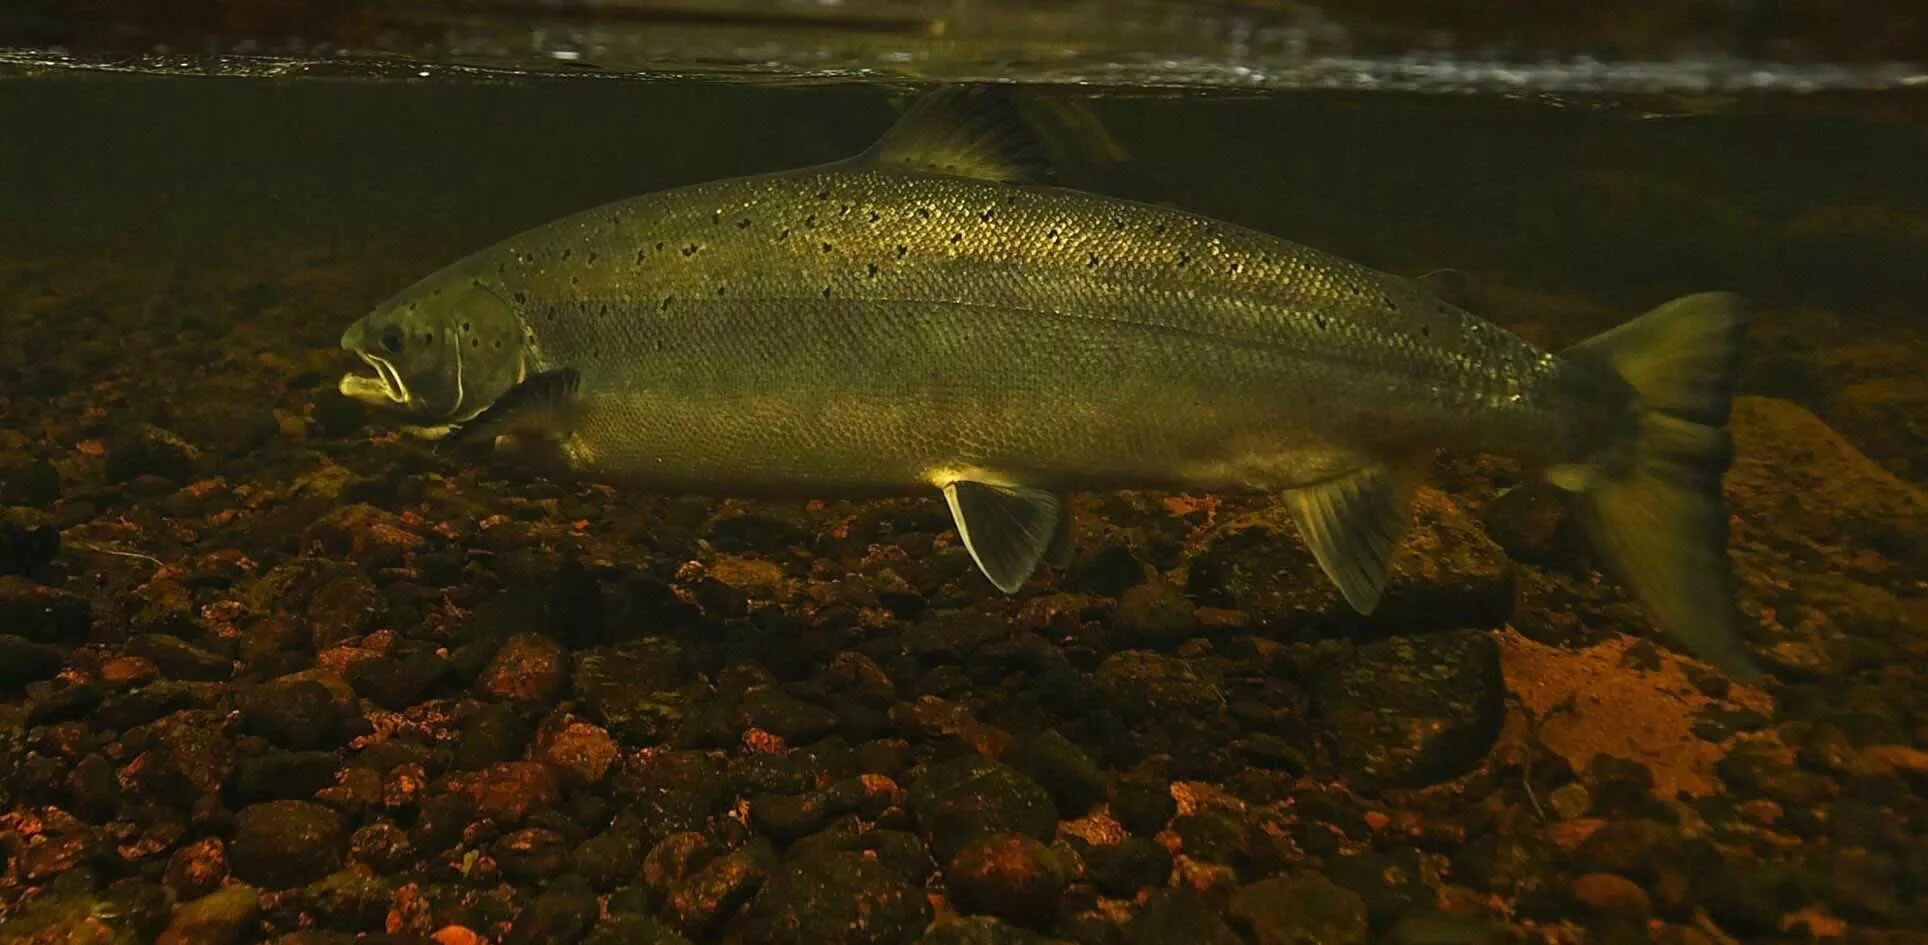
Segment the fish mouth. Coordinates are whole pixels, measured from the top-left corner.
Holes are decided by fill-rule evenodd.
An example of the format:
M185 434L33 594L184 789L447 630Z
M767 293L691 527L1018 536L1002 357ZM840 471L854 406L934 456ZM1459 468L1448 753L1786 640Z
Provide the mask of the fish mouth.
M383 406L391 403L406 405L411 400L408 388L393 365L384 359L364 351L354 352L375 371L375 378L353 373L345 374L339 383L339 392L348 398L377 406Z

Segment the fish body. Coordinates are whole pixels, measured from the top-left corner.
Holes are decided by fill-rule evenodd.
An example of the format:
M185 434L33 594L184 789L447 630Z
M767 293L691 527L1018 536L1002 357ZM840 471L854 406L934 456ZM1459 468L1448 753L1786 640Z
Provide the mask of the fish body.
M1699 590L1638 574L1676 623L1700 622L1698 652L1738 669L1723 539L1710 559L1705 475L1724 469L1726 386L1738 320L1730 297L1690 296L1572 353L1546 352L1443 299L1421 280L1374 270L1285 239L1181 211L1025 181L1025 138L991 113L995 98L942 92L917 105L871 152L849 162L681 187L580 212L503 241L422 280L349 329L342 343L375 366L381 379L345 378L343 392L399 403L467 438L534 437L551 444L573 472L647 490L769 495L883 495L943 491L973 557L998 586L1012 591L1065 542L1064 492L1125 488L1282 493L1326 572L1362 611L1375 607L1412 489L1438 448L1517 456L1583 497L1648 480L1649 446L1686 455L1656 475L1693 474L1693 536L1663 558L1713 583ZM1628 532L1632 511L1608 535L1651 557L1656 533ZM1651 347L1661 344L1688 349L1657 369ZM1653 396L1682 401L1656 422ZM1668 375L1640 391L1640 370Z

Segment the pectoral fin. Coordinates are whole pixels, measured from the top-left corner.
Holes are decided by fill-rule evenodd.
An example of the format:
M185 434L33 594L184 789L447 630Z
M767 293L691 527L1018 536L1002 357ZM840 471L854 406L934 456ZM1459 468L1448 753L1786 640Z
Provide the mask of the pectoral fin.
M546 437L558 437L568 431L579 389L580 379L576 369L565 367L527 377L470 420L451 425L446 438L450 443L463 444L490 440L505 434L530 433Z
M1290 491L1283 496L1305 540L1321 567L1356 611L1367 615L1377 608L1389 573L1390 560L1408 524L1409 503L1420 479L1418 466L1396 468L1376 464L1317 485Z
M959 479L944 486L944 494L963 543L983 573L1004 593L1014 593L1030 578L1053 545L1065 512L1060 498L1046 491L1016 487L990 485Z
M1055 568L1062 569L1069 568L1075 558L1077 550L1076 538L1074 530L1074 516L1070 503L1061 497L1059 498L1061 509L1051 543L1046 554L1045 561Z

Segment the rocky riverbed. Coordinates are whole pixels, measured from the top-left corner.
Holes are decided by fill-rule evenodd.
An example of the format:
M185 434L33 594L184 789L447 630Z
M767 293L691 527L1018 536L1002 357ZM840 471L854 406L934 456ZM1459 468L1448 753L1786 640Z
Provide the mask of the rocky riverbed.
M381 287L426 267L405 254L349 259L291 254L270 278L258 267L82 270L58 261L0 267L5 336L34 340L0 351L0 859L0 943L513 943L843 945L1345 945L1365 943L1912 941L1928 923L1928 520L1922 439L1898 429L1928 397L1919 329L1874 327L1820 311L1767 310L1735 423L1739 457L1729 481L1744 608L1773 681L1741 687L1677 655L1623 590L1597 574L1555 498L1500 461L1446 458L1422 496L1384 609L1356 618L1318 572L1283 513L1263 499L1128 494L1079 497L1078 558L1007 600L977 577L938 500L789 504L627 495L535 481L440 454L337 396L334 333ZM1552 344L1619 319L1594 302L1494 291L1495 313L1572 311L1573 324L1521 328Z

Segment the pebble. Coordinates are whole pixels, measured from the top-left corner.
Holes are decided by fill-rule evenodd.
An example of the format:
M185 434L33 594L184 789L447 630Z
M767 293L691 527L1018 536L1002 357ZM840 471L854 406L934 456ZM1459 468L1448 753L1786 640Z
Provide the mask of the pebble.
M1357 894L1313 872L1266 879L1240 888L1232 894L1226 910L1233 919L1251 929L1258 945L1301 945L1308 942L1323 945L1364 945L1370 940L1366 906Z
M931 907L921 890L878 862L856 852L826 851L793 858L774 874L754 900L734 930L743 945L821 945L827 941L845 945L907 945L925 930L931 920Z
M1085 550L1075 558L1069 571L1068 582L1071 589L1106 597L1119 597L1131 587L1146 581L1145 567L1136 557L1129 546L1122 544L1110 544Z
M1198 662L1143 650L1128 650L1108 656L1097 668L1094 681L1099 695L1106 706L1123 718L1134 720L1157 720L1176 714L1215 712L1225 701L1216 681Z
M681 718L676 706L680 697L671 693L687 679L687 660L680 645L664 638L647 637L611 646L581 651L575 655L572 672L573 691L587 716L627 744L648 745L667 740Z
M139 634L129 639L126 645L126 654L151 660L167 678L191 681L225 681L233 674L233 661L229 658L190 644L174 636L165 634Z
M1160 580L1136 585L1124 591L1113 618L1119 642L1122 646L1161 649L1174 647L1198 633L1197 605L1179 589Z
M1480 764L1497 739L1504 714L1504 690L1497 644L1484 631L1446 631L1418 637L1397 637L1364 645L1313 680L1312 692L1333 757L1357 789L1414 788L1435 784L1463 775Z
M1047 929L1059 910L1060 901L1072 874L1062 855L1032 837L1019 834L1004 834L976 840L953 857L943 877L955 905L963 912L993 915L1016 924Z
M1132 833L1141 837L1151 837L1164 829L1176 813L1177 805L1168 780L1152 776L1133 774L1121 777L1114 783L1110 807L1112 815Z
M52 645L36 643L23 637L10 634L0 634L0 688L14 688L28 683L52 678L60 672L65 662L65 651Z
M839 723L836 714L829 709L803 701L774 685L758 685L746 691L738 705L738 725L770 733L793 745L810 743L835 731Z
M574 945L584 937L598 918L599 906L596 897L586 889L564 886L547 888L538 895L519 913L503 941L504 945Z
M1058 814L1049 794L1037 782L1013 768L972 756L930 765L912 785L908 795L909 807L930 847L941 861L948 861L974 839L991 834L1018 833L1042 840L1051 838L1057 828Z
M468 782L468 792L473 802L475 815L493 820L500 824L512 824L520 821L537 807L552 804L559 798L559 788L549 768L537 762L507 762L490 767Z
M41 570L58 556L60 549L60 532L45 516L22 509L0 509L0 575L27 575Z
M619 754L619 746L604 728L585 720L562 715L553 717L537 732L535 758L560 772L567 783L577 786L592 786L602 781Z
M550 706L560 697L568 684L563 648L553 640L541 634L515 634L504 641L476 682L476 691L482 695L500 700Z
M453 666L448 660L432 652L423 650L400 657L383 657L360 661L349 668L345 674L348 681L358 694L388 711L402 711L422 701L453 676Z
M1588 909L1599 915L1615 917L1636 922L1644 922L1652 913L1652 903L1647 893L1639 885L1624 877L1611 873L1587 873L1573 880L1572 892L1574 899Z
M1164 888L1171 874L1173 862L1171 853L1162 845L1140 837L1127 837L1121 843L1092 845L1082 852L1086 870L1091 879L1105 895L1120 898L1132 898L1143 888Z
M1588 815L1592 808L1592 797L1587 788L1579 782L1571 782L1557 788L1548 795L1548 805L1560 819L1568 821L1578 820Z
M639 830L618 825L606 830L582 842L572 854L572 865L575 871L589 881L592 886L599 891L607 892L635 879L641 868L646 853Z
M749 809L752 828L780 843L790 843L822 828L829 816L825 795L813 792L799 795L759 793L750 799Z
M1026 743L1018 758L1018 766L1048 790L1061 813L1081 814L1105 798L1106 783L1103 772L1084 750L1056 730L1048 730Z
M155 941L155 945L238 945L245 940L257 917L259 897L257 890L237 883L176 907L166 928Z
M205 837L178 848L169 858L164 874L163 883L174 895L183 900L195 899L213 892L228 875L225 844L219 837Z
M1187 888L1159 890L1147 900L1127 925L1123 936L1125 945L1246 945L1239 935L1195 893Z
M228 851L234 876L244 882L272 889L290 888L318 880L340 867L347 838L343 818L332 809L313 802L288 800L257 803L241 810L236 817L234 839Z
M312 646L318 651L358 640L379 626L387 611L387 601L373 581L363 574L353 573L329 579L316 588L309 600L306 612L310 626Z
M10 633L41 643L72 643L85 639L92 624L92 608L85 598L56 588L42 585L22 577L0 575L0 625Z
M458 717L461 736L455 747L454 766L460 769L482 769L519 759L533 737L531 727L511 705L498 703L481 705Z
M238 700L240 732L258 735L285 748L298 751L337 747L345 739L348 720L347 714L327 688L309 679L288 683L277 683L253 688L244 692Z
M712 930L719 928L757 893L776 865L776 858L766 842L753 842L746 846L711 860L684 880L671 884L667 900L667 911L683 934L697 940L706 940Z

